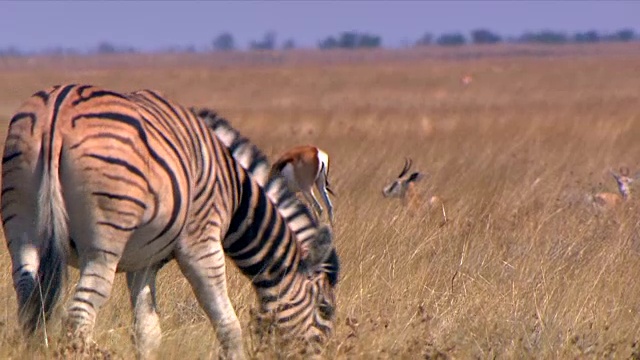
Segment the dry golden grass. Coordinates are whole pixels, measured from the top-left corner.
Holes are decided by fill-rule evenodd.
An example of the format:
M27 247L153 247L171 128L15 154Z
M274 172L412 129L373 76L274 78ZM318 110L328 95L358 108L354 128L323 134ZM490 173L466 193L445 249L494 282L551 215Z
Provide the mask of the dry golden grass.
M487 56L465 60L446 60L414 55L402 61L395 59L324 63L298 62L248 66L165 63L157 66L87 67L55 66L41 69L13 62L6 69L0 65L0 118L4 126L21 101L40 88L62 82L87 82L122 90L152 87L186 104L214 107L272 157L294 144L313 143L328 151L332 159L331 182L337 193L335 235L343 269L338 290L337 332L325 350L327 358L639 358L640 333L640 204L633 199L615 211L599 214L585 201L586 195L601 190L615 191L615 184L605 170L625 165L640 171L640 52L635 44L619 52L606 47L560 56L534 57ZM173 263L161 271L158 290L164 336L163 359L205 358L217 354L215 335L184 278ZM425 193L442 196L449 220L443 227L441 212L427 209L412 216L404 212L399 202L381 198L381 187L401 169L405 155L414 158L414 167L432 174L419 184ZM96 341L116 357L132 358L131 317L124 279L120 274L112 297L97 319ZM0 358L46 356L47 350L27 350L18 334L9 257L4 246L0 248L0 349ZM229 275L232 300L244 326L249 350L257 358L273 357L273 347L250 343L248 313L255 300L249 282L233 270ZM461 87L460 78L472 73L474 82Z

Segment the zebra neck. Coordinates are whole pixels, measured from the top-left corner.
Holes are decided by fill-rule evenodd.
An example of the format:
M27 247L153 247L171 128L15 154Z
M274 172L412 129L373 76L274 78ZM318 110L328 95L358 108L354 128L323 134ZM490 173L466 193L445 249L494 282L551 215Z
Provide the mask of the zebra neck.
M246 177L239 188L238 205L233 215L223 244L227 255L233 260L245 276L249 277L259 294L274 287L283 290L283 283L294 274L299 274L301 254L297 242L285 221L263 191L259 191L257 184Z

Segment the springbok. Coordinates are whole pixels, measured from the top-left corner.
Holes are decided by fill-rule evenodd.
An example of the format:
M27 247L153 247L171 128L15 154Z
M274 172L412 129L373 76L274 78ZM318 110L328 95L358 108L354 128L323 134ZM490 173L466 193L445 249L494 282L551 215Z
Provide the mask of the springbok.
M319 217L323 214L323 209L315 196L313 189L314 184L320 193L328 212L329 221L333 224L333 207L328 194L335 195L331 189L328 179L329 169L329 157L327 153L317 147L310 145L302 145L291 148L281 155L271 168L271 177L277 173L285 177L289 186L290 190L296 193L302 193L306 200L312 204Z
M412 165L412 159L405 159L405 164L402 170L395 180L383 188L383 196L391 198L401 198L404 204L416 195L415 184L423 178L424 174L420 172L414 172L410 174L408 173Z
M417 172L408 173L412 165L412 159L405 159L405 163L403 168L399 175L389 184L384 187L382 191L384 197L389 198L401 198L403 205L408 207L411 212L425 203L426 203L430 209L437 206L442 208L442 211L445 224L447 219L442 199L435 195L431 196L425 202L423 194L416 189L416 183L425 177L425 173Z
M598 208L604 210L613 209L623 202L629 199L631 195L629 186L635 179L629 176L629 169L623 166L620 170L620 174L615 173L612 169L608 172L613 176L617 183L619 193L601 192L594 195L591 198L592 203Z

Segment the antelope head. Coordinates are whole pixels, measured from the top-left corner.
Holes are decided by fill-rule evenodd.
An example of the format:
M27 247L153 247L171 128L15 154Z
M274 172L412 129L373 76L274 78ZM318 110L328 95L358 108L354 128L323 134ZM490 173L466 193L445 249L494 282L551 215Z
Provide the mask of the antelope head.
M621 167L619 175L612 170L609 170L610 174L613 176L617 183L620 194L624 199L628 198L630 194L630 190L629 185L639 176L633 177L629 177L629 169L626 167Z
M593 205L602 210L611 210L630 198L630 185L640 177L640 172L633 177L629 177L629 169L626 167L621 167L619 173L617 173L611 169L609 171L617 183L619 193L605 192L600 192L594 195L590 195L589 198Z
M384 197L399 198L403 198L409 188L416 182L420 180L424 177L424 173L416 172L409 173L412 163L411 159L405 159L405 164L402 170L398 176L390 183L383 188L382 192Z

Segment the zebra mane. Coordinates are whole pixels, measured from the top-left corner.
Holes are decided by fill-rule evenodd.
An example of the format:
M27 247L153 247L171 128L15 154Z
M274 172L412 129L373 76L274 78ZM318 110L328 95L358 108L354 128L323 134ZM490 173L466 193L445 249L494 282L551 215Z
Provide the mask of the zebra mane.
M267 158L258 147L232 127L227 120L217 115L215 111L205 108L191 108L190 110L197 116L204 121L218 139L226 146L233 157L265 191L271 202L276 205L278 211L286 220L289 228L295 235L300 244L304 244L316 236L319 224L312 216L308 207L298 200L294 193L290 191L283 177L279 175L271 176L269 163ZM303 221L297 220L302 217Z

